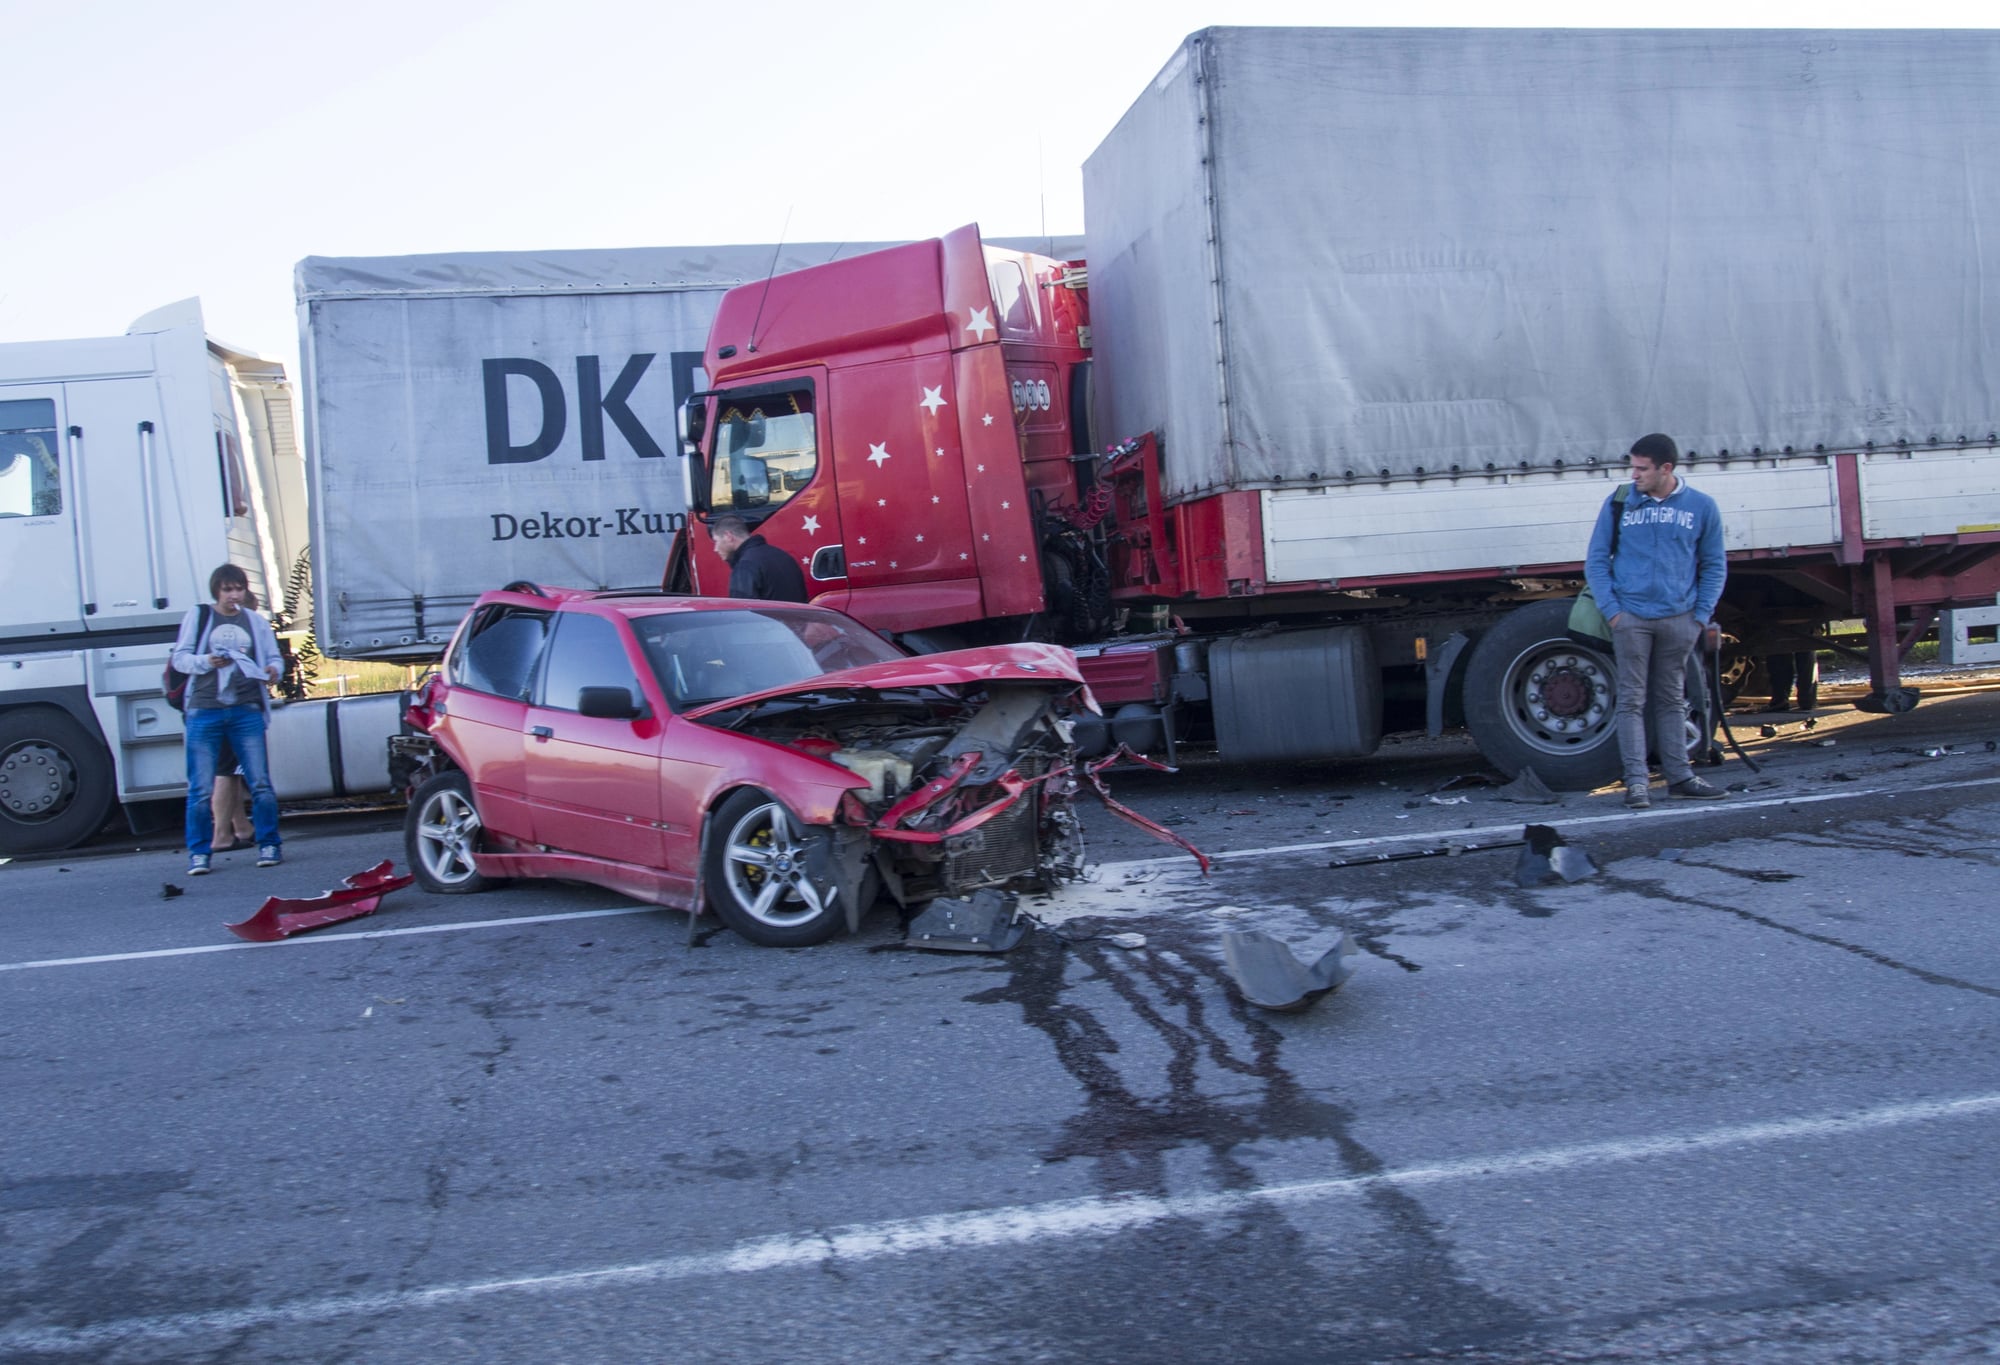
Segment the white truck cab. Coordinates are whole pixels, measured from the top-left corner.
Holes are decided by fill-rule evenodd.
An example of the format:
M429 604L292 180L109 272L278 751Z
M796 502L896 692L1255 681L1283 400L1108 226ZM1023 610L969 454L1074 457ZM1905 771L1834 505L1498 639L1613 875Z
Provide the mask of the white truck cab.
M161 674L183 613L207 599L207 575L222 562L239 564L267 611L282 594L284 576L304 550L307 524L302 463L294 434L290 389L281 365L209 340L195 299L141 317L122 337L0 344L0 599L0 856L65 848L95 834L116 802L131 805L185 796L181 717L163 700ZM272 729L272 768L281 799L387 789L386 738L396 730L400 698L363 698L332 716L287 715Z

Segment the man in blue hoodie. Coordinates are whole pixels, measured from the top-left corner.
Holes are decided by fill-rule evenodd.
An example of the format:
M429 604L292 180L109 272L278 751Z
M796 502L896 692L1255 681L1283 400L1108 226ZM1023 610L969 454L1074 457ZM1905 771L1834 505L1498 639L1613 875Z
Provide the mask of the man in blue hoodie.
M1627 498L1608 497L1593 529L1585 569L1592 592L1612 631L1617 670L1617 731L1629 808L1649 808L1648 716L1670 796L1711 800L1725 793L1692 772L1685 742L1684 676L1689 656L1705 631L1710 630L1727 575L1721 517L1714 501L1677 477L1678 449L1671 437L1654 432L1639 439L1630 450L1631 493Z

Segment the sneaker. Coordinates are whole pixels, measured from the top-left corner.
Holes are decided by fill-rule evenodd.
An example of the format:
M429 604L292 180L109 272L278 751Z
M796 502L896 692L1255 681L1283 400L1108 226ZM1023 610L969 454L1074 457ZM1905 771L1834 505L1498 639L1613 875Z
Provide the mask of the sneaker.
M1697 775L1669 786L1669 793L1672 797L1680 799L1716 799L1726 797L1726 792Z
M211 870L211 859L209 854L190 854L187 871L187 875L191 877L208 875Z
M1631 780L1626 783L1625 796L1625 805L1631 809L1649 809L1650 805L1649 783L1641 780Z
M277 866L283 862L280 844L266 844L259 847L256 864L259 868Z

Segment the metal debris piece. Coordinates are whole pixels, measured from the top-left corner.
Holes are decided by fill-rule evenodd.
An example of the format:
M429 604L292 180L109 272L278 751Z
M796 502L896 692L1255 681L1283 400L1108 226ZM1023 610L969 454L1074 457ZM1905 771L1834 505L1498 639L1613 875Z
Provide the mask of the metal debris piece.
M1515 874L1517 884L1525 888L1539 886L1556 879L1571 883L1595 875L1599 870L1586 852L1565 843L1560 834L1552 827L1532 824L1525 827L1522 851L1517 859Z
M1767 738L1777 737L1778 731L1777 726L1766 723L1759 726L1759 731L1760 737Z
M1225 961L1229 972L1244 1000L1265 1009L1286 1012L1303 1009L1313 998L1339 987L1353 972L1343 958L1354 949L1351 938L1344 933L1336 944L1310 966L1302 963L1288 946L1262 931L1228 931L1224 936Z
M1134 932L1121 932L1109 936L1107 941L1113 945L1122 949L1133 950L1145 947L1147 942L1145 935Z
M1515 779L1495 792L1495 799L1517 803L1546 805L1561 804L1561 798L1549 787L1532 766L1524 765Z
M384 895L412 884L413 874L395 875L393 860L387 860L344 879L340 888L313 898L268 898L257 912L242 922L224 924L226 928L241 939L254 942L273 942L298 933L374 913Z
M1448 806L1467 804L1470 798L1464 795L1443 796L1434 794L1427 799L1431 805Z
M1831 738L1818 740L1814 742L1816 747L1828 748L1835 747L1836 741Z
M957 952L1006 953L1018 945L1027 934L1031 922L1019 915L1015 897L994 888L984 888L967 897L936 899L909 923L906 933L906 945L915 948Z
M1385 863L1454 856L1469 853L1521 846L1522 840L1506 840L1487 843L1448 844L1391 853L1380 853L1331 860L1328 865L1332 870Z
M1471 773L1455 776L1441 784L1436 790L1440 792L1452 791L1459 788L1476 786L1487 787L1496 787L1502 785L1492 775L1484 773Z
M162 883L162 899L171 899L182 896L185 888L170 882Z

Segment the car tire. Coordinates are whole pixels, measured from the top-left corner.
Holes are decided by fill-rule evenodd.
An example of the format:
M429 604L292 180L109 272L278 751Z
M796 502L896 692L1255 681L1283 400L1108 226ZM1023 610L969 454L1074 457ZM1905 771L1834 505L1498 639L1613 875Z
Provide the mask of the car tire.
M465 772L454 769L433 775L417 788L405 813L405 850L416 879L425 890L435 894L471 894L497 885L499 880L481 875L474 865L472 857L482 846L482 827Z
M739 936L765 947L803 947L823 943L837 932L844 916L837 895L814 888L806 874L806 826L776 796L748 787L732 794L712 813L703 875L709 907Z
M68 713L49 705L22 706L0 715L0 821L0 853L9 856L65 849L84 842L102 827L117 793L110 755L96 737Z

